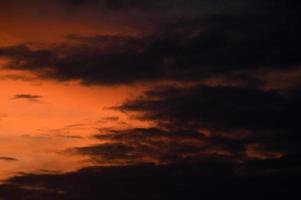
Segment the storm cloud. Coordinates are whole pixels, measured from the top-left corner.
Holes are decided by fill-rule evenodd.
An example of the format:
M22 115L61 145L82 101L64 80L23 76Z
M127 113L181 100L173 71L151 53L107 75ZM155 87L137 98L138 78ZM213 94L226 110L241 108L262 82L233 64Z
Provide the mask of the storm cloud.
M91 156L91 160L100 164L119 165L128 165L150 163L161 165L168 164L188 162L196 162L200 160L207 161L207 160L218 161L228 160L229 163L236 162L245 159L243 142L239 140L231 140L219 137L206 137L203 133L192 130L179 130L175 131L156 128L135 128L131 129L104 131L94 137L103 142L100 144L72 149L70 151Z
M76 35L72 35L67 38L67 42L48 48L32 48L27 45L4 47L0 48L0 56L11 60L5 68L31 71L42 76L64 81L73 80L79 80L87 84L99 84L110 85L127 84L165 80L185 82L201 81L221 76L246 77L254 82L266 81L267 77L258 77L262 71L275 72L291 70L299 71L300 62L300 54L298 50L301 43L299 36L301 32L298 23L300 17L296 9L300 4L292 2L287 3L266 1L260 5L256 0L252 8L260 7L261 9L248 12L236 13L227 13L221 12L207 14L189 19L177 19L163 26L152 33L140 36L116 36L102 35L93 37ZM279 13L280 6L284 9Z
M210 87L202 85L187 87L181 87L171 86L163 88L156 88L147 92L142 96L127 102L117 108L132 115L141 120L145 120L155 122L158 127L163 127L172 130L201 130L208 131L209 137L219 137L229 139L223 142L229 145L231 140L236 142L244 147L248 155L248 151L249 147L254 147L259 153L270 152L278 152L280 157L287 155L300 155L300 140L298 116L301 108L299 91L292 91L285 93L281 93L277 91L264 91L252 88L228 87Z
M237 176L229 165L222 163L200 163L192 165L173 165L167 166L143 165L123 167L99 167L83 169L75 172L56 175L39 175L29 174L10 179L6 184L0 187L0 192L4 198L13 200L21 197L27 199L99 199L99 197L111 200L119 199L123 198L136 200L141 199L153 200L154 199L181 199L186 198L209 199L218 199L223 198L240 199L243 197L248 200L264 197L271 198L289 198L293 199L300 195L299 189L300 180L300 176L294 176L288 173L280 174L275 173L269 174L264 173L253 176ZM259 166L265 165L266 161L260 162L255 164Z
M277 198L290 199L299 193L301 161L301 144L299 116L301 112L301 57L299 49L301 45L300 11L301 3L295 0L248 0L244 1L192 0L187 1L175 0L146 1L138 0L58 0L46 3L30 0L23 14L33 13L36 20L45 12L45 19L57 13L58 18L76 21L79 17L81 25L88 21L107 28L113 24L118 28L130 29L125 32L108 31L103 34L80 34L75 32L65 36L63 41L38 43L24 41L14 45L0 46L1 70L30 72L42 80L53 80L59 82L78 81L81 86L108 86L112 90L117 86L130 86L134 94L119 104L109 107L114 111L121 112L131 119L149 125L145 127L124 122L123 115L101 116L96 125L116 122L127 123L127 126L99 129L94 133L95 144L67 148L65 152L87 156L90 162L101 166L82 169L72 172L57 174L23 174L10 179L0 186L0 192L6 199L17 199L21 196L28 199L119 199L219 199L223 198L242 199ZM42 96L27 93L14 95L13 99L40 100ZM63 128L72 131L83 124L74 124ZM13 5L19 1L13 0L11 4L8 0L2 5ZM143 91L134 90L141 86L145 87ZM9 161L8 157L0 157L0 160ZM69 138L80 138L75 135Z

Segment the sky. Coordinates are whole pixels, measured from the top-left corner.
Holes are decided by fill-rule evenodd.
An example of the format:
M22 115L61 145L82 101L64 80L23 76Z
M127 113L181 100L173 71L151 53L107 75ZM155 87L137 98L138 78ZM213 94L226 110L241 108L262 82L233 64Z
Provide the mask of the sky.
M0 199L101 199L209 199L232 198L257 199L261 196L291 198L299 195L301 142L299 117L301 109L301 57L299 49L301 45L300 13L301 3L296 0L143 0L54 0L50 1L28 0L2 0L0 6Z

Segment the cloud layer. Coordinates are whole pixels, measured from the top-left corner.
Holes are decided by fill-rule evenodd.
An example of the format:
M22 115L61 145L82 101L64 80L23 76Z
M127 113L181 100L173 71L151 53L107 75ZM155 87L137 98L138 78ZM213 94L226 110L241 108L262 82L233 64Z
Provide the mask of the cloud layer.
M198 81L218 76L234 76L247 77L251 81L266 81L266 77L258 78L258 73L264 70L273 71L299 70L300 62L300 57L298 49L301 43L299 35L301 31L298 25L299 14L296 9L300 5L292 1L286 3L266 1L262 3L255 1L253 8L262 7L257 11L253 10L239 13L226 13L221 11L187 19L178 19L171 21L165 26L146 36L133 37L123 36L102 36L88 37L73 35L68 37L68 42L47 48L32 48L27 45L4 47L0 48L0 56L10 60L6 67L11 69L26 70L37 73L43 77L48 77L60 80L80 80L84 83L112 85L121 84L127 84L157 80ZM131 1L115 1L111 4L122 5L127 3L131 6ZM132 1L135 6L141 1ZM79 5L81 1L75 1Z
M42 44L22 43L15 45L0 47L0 57L7 61L1 67L6 70L28 71L37 75L41 79L49 79L61 82L77 80L83 85L114 86L144 85L149 89L111 108L127 114L131 118L149 122L149 127L130 126L124 129L101 130L94 136L99 140L99 144L70 148L68 152L86 155L96 164L109 167L99 167L84 169L70 173L51 175L24 175L10 179L0 189L8 199L18 199L18 194L33 199L94 199L100 197L107 199L184 199L205 198L218 199L227 197L237 199L256 199L263 196L271 199L273 195L288 199L296 193L296 189L300 182L300 166L301 143L299 117L301 110L300 80L301 76L301 58L299 48L301 44L300 13L301 3L295 0L283 1L262 0L198 1L191 0L186 3L176 0L149 1L131 0L57 0L52 3L39 3L33 0L28 3L34 8L39 8L43 5L59 7L58 15L64 19L68 15L76 17L83 16L83 23L92 16L93 21L110 18L116 26L133 26L139 30L139 34L90 35L70 34L62 41L52 44L46 42ZM17 94L14 99L39 100L41 96L29 94ZM99 122L118 122L120 117L104 117ZM0 160L10 160L4 157Z

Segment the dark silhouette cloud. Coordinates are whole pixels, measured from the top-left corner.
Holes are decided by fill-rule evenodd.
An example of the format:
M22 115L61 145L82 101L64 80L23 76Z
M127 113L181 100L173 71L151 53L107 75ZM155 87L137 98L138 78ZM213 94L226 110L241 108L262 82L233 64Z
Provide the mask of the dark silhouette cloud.
M200 85L189 87L177 87L173 86L162 88L156 88L147 92L142 96L127 102L116 108L129 113L142 120L148 120L157 123L158 127L164 127L173 130L208 130L211 136L217 136L228 139L237 140L246 148L251 144L257 144L257 150L264 152L281 152L285 155L300 155L300 141L298 115L301 110L299 91L287 91L287 93L281 93L277 91L265 91L251 88L229 87L211 87ZM226 139L225 144L230 143Z
M179 163L202 159L203 160L229 160L229 162L235 162L244 159L244 146L242 142L238 140L230 140L225 138L215 137L206 137L201 133L193 130L169 131L156 128L133 128L135 129L117 130L113 130L105 132L96 136L102 143L98 145L83 147L72 149L75 152L91 156L92 160L100 164L123 165L147 163L161 164Z
M43 99L43 96L30 94L16 94L12 99L16 100L21 99L23 99L33 101L39 101L42 97Z
M162 15L157 11L178 11L178 12L182 10L182 12L187 10L191 12L198 10L200 10L204 12L208 11L208 10L212 12L212 9L217 9L218 11L235 9L235 7L244 8L244 3L240 3L240 1L236 0L232 0L226 3L215 0L210 0L212 1L206 0L201 1L193 0L189 0L184 2L180 0L59 0L73 6L82 6L91 5L100 7L111 10L118 11L131 11L135 10L152 11L158 15ZM245 4L249 4L246 1Z
M114 122L119 121L119 117L117 116L113 116L111 117L104 117L100 120L107 121L109 121Z
M132 127L127 129L109 130L101 130L95 137L99 140L99 144L68 149L68 151L89 156L94 163L112 167L96 167L63 174L42 175L34 174L26 174L12 178L0 187L0 193L7 199L53 199L219 199L271 199L275 198L290 199L299 196L301 143L299 117L301 110L300 80L301 74L301 58L299 48L301 44L300 12L301 4L295 0L253 0L241 1L237 0L223 1L214 0L194 1L167 0L153 1L131 0L59 0L55 3L67 5L66 13L77 10L85 10L92 13L97 9L97 16L116 14L116 21L124 17L125 21L135 18L146 27L151 27L155 29L136 36L116 35L106 35L86 36L74 34L67 36L65 41L54 45L19 44L21 45L0 47L0 57L9 61L3 64L4 69L30 71L42 78L60 81L78 80L83 84L107 85L111 86L147 83L150 89L139 96L111 108L125 112L130 117L151 122L151 126L147 128ZM39 100L43 96L27 94L17 94L14 99ZM98 123L121 122L119 117L103 117ZM82 123L63 127L68 130L81 128ZM62 137L79 138L71 135ZM6 156L0 159L9 160ZM124 26L131 25L128 21Z
M288 173L262 173L255 176L245 175L236 175L231 165L223 163L204 163L162 166L160 167L152 165L143 165L123 167L110 167L88 168L75 172L58 175L36 175L30 174L13 178L9 180L6 184L0 186L0 190L2 197L13 200L22 198L31 200L36 199L100 199L100 198L112 200L119 199L131 199L135 200L142 199L150 200L157 199L183 199L187 198L192 199L219 199L223 198L230 199L239 199L243 198L248 200L262 198L283 198L296 199L300 194L299 186L300 182L300 175L295 176ZM264 171L263 165L262 171Z
M97 5L100 6L104 6L111 9L122 9L129 8L142 7L146 6L145 7L156 4L160 3L160 1L154 0L156 1L152 1L146 0L145 1L139 0L61 0L61 1L74 6L81 6L89 4L92 4L93 6Z
M161 124L165 124L171 127L178 126L194 127L198 128L203 127L221 129L219 130L248 129L256 130L265 129L291 128L298 126L296 121L285 120L285 113L291 114L293 118L299 108L294 105L290 105L291 100L284 95L276 91L264 91L251 88L229 87L210 87L202 85L198 85L190 87L176 87L172 86L163 88L155 88L147 92L142 96L135 100L126 102L118 108L124 111L136 111L141 112L141 119L154 120Z
M4 156L0 156L0 162L1 160L4 161L9 161L9 162L13 161L17 161L17 159L12 157Z
M61 0L61 1L71 5L74 6L80 6L88 4L98 4L99 2L99 0Z
M247 80L257 84L261 81L266 81L266 77L258 78L258 71L262 70L275 71L285 71L289 69L299 69L300 63L300 55L298 49L301 44L300 37L301 30L298 25L300 17L296 9L300 5L292 2L284 3L280 0L277 4L267 0L261 4L255 0L252 11L239 13L212 13L192 19L179 19L147 36L136 37L118 36L106 36L86 37L74 35L68 37L69 42L51 48L33 49L26 45L21 46L1 47L0 56L11 60L7 67L11 69L26 70L32 71L42 76L64 81L77 79L89 84L103 84L108 85L127 84L157 80L194 81L199 81L218 76L249 77ZM255 10L259 5L261 5L261 9ZM283 6L282 12L278 11Z

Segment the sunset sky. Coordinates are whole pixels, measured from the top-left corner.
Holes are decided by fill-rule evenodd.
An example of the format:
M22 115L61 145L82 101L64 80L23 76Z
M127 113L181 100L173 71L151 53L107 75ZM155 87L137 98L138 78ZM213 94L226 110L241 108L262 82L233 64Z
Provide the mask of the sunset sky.
M29 199L146 199L218 199L222 197L235 199L242 195L247 199L258 199L257 196L282 196L288 199L295 194L297 186L301 181L301 139L300 134L301 90L300 19L301 2L294 0L145 0L2 0L0 7L0 200Z

